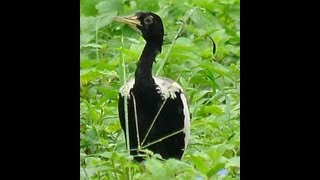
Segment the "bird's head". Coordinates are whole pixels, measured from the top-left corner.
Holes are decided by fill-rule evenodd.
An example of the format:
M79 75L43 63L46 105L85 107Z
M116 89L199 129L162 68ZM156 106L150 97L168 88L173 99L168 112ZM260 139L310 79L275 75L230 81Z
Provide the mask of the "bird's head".
M151 42L156 43L162 46L163 42L164 31L163 24L161 18L157 15L151 12L138 12L131 16L121 17L114 17L113 20L116 21L124 23L130 25L131 27L140 31L143 37L147 42Z

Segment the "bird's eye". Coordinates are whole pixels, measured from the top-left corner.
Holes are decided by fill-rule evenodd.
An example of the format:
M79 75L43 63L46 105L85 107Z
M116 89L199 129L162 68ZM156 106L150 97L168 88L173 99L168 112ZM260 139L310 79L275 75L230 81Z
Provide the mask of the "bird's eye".
M153 23L153 17L152 16L148 16L144 19L144 23L148 25L152 23Z

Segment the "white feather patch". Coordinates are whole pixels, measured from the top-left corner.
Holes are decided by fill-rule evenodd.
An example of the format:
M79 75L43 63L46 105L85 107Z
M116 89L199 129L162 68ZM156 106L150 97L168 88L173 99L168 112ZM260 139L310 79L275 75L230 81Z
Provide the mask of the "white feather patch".
M184 142L185 143L184 152L182 156L183 157L186 151L186 149L188 145L190 133L190 116L188 107L187 100L184 94L182 92L180 95L183 105L184 122L184 126L183 131L185 135Z
M157 86L156 88L158 93L161 94L162 98L165 99L171 98L174 99L176 98L176 92L180 92L183 93L181 86L172 80L168 78L161 77L158 77L154 78L154 79Z
M154 77L157 92L161 95L164 100L170 98L175 99L176 97L176 92L180 92L183 93L183 90L179 84L172 80L168 78L160 77ZM129 81L126 84L120 88L119 93L123 96L131 97L129 95L131 89L132 89L135 82L135 80L133 79Z
M120 88L119 93L122 94L120 95L124 97L125 96L130 97L129 94L131 89L132 89L135 82L135 80L133 79L129 81Z

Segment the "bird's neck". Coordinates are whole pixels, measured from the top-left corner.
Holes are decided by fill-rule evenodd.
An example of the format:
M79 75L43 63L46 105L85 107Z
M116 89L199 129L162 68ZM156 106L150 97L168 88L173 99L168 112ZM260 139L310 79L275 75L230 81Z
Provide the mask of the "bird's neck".
M161 50L161 44L160 46L154 43L151 43L147 42L144 48L141 56L137 65L137 68L135 74L135 85L136 87L147 88L152 88L155 86L154 81L154 80L152 77L152 68L153 62L154 62L157 55Z

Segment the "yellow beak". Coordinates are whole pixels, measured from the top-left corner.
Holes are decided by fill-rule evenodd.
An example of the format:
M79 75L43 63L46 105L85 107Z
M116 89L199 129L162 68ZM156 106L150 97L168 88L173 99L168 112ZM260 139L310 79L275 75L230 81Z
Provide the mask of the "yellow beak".
M129 16L121 17L122 16L115 17L114 16L113 21L121 22L135 27L138 26L142 26L141 22L139 21L138 16L134 15L133 16Z

